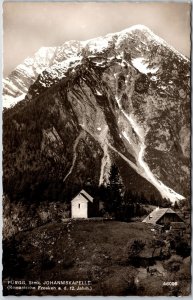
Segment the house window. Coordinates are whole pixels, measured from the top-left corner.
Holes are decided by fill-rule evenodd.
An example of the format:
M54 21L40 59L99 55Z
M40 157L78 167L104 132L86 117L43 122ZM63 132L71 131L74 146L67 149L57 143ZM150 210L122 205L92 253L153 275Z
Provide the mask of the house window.
M80 204L78 204L78 208L80 208Z

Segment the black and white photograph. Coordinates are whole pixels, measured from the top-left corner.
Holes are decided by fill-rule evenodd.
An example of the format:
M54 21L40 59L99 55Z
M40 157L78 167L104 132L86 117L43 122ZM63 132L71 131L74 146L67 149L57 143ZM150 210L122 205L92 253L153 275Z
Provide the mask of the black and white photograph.
M2 180L3 184L2 283L4 296L177 296L191 296L191 72L191 2L155 1L97 2L75 1L63 2L3 1L3 44L2 137L3 145Z

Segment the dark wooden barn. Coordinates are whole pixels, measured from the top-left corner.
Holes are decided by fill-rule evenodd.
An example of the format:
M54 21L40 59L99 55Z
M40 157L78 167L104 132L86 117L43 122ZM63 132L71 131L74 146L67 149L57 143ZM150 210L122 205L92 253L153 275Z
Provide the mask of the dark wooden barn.
M165 225L173 223L173 222L184 223L184 222L181 218L175 211L170 208L160 208L158 207L147 216L142 222L149 223L156 225Z

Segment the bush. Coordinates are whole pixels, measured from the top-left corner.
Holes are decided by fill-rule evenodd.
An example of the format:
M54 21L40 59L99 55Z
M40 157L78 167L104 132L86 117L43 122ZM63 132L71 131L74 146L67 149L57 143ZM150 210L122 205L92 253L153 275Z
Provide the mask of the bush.
M175 250L177 255L179 255L185 258L186 257L190 256L191 251L190 242L186 239L188 238L183 237L183 238L178 235L173 235L175 236L170 236L169 239L171 247L171 249Z
M133 257L137 257L144 248L145 246L145 242L144 242L141 240L135 240L133 241L128 243L127 246L128 256L129 258Z
M179 283L177 284L179 285L171 287L173 286L168 287L167 291L167 295L176 296L189 296L191 292L191 264L190 259L187 260L175 255L171 257L172 258L165 263L167 264L171 262L171 265L173 261L174 268L173 270L173 266L168 273L164 281L168 281L172 282L173 281ZM180 269L176 271L175 267L178 263Z
M18 249L18 243L14 238L9 240L3 241L3 278L5 278L9 276L12 278L16 277L20 279L21 278L22 279L27 270L28 266L28 264L23 257L19 254Z
M134 268L130 267L128 268L120 269L119 273L114 274L106 280L104 282L102 285L103 295L123 296L130 295L136 295L137 293L137 286L135 280L135 279L137 272Z
M185 258L186 257L190 256L191 252L191 248L189 244L188 243L188 242L182 240L182 241L179 242L176 246L176 254L181 256Z
M170 258L170 259L165 262L165 267L168 271L173 272L175 272L179 270L182 263L182 258L180 256L174 255Z

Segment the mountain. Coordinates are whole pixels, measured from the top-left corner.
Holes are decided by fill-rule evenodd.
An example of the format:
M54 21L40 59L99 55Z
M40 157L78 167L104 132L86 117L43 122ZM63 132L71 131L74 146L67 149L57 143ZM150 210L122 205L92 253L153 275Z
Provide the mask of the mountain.
M3 106L8 108L14 105L18 102L24 99L30 86L34 83L37 78L39 74L47 68L62 61L70 58L77 55L81 48L80 42L76 41L65 42L61 47L43 47L38 50L32 58L29 57L25 59L23 63L17 66L15 70L6 78L3 81L4 85L3 92Z
M143 193L149 198L153 193L156 197L168 198L173 202L188 197L190 192L190 61L143 25L136 25L120 32L82 42L74 41L66 42L61 47L47 48L41 48L33 58L28 58L20 65L4 81L4 104L5 108L3 116L4 126L3 134L4 152L3 168L4 172L4 192L11 200L34 201L38 198L45 200L56 200L66 201L65 196L66 189L71 189L75 186L88 186L104 184L108 182L108 176L111 165L115 162L119 169L124 185L128 189Z

